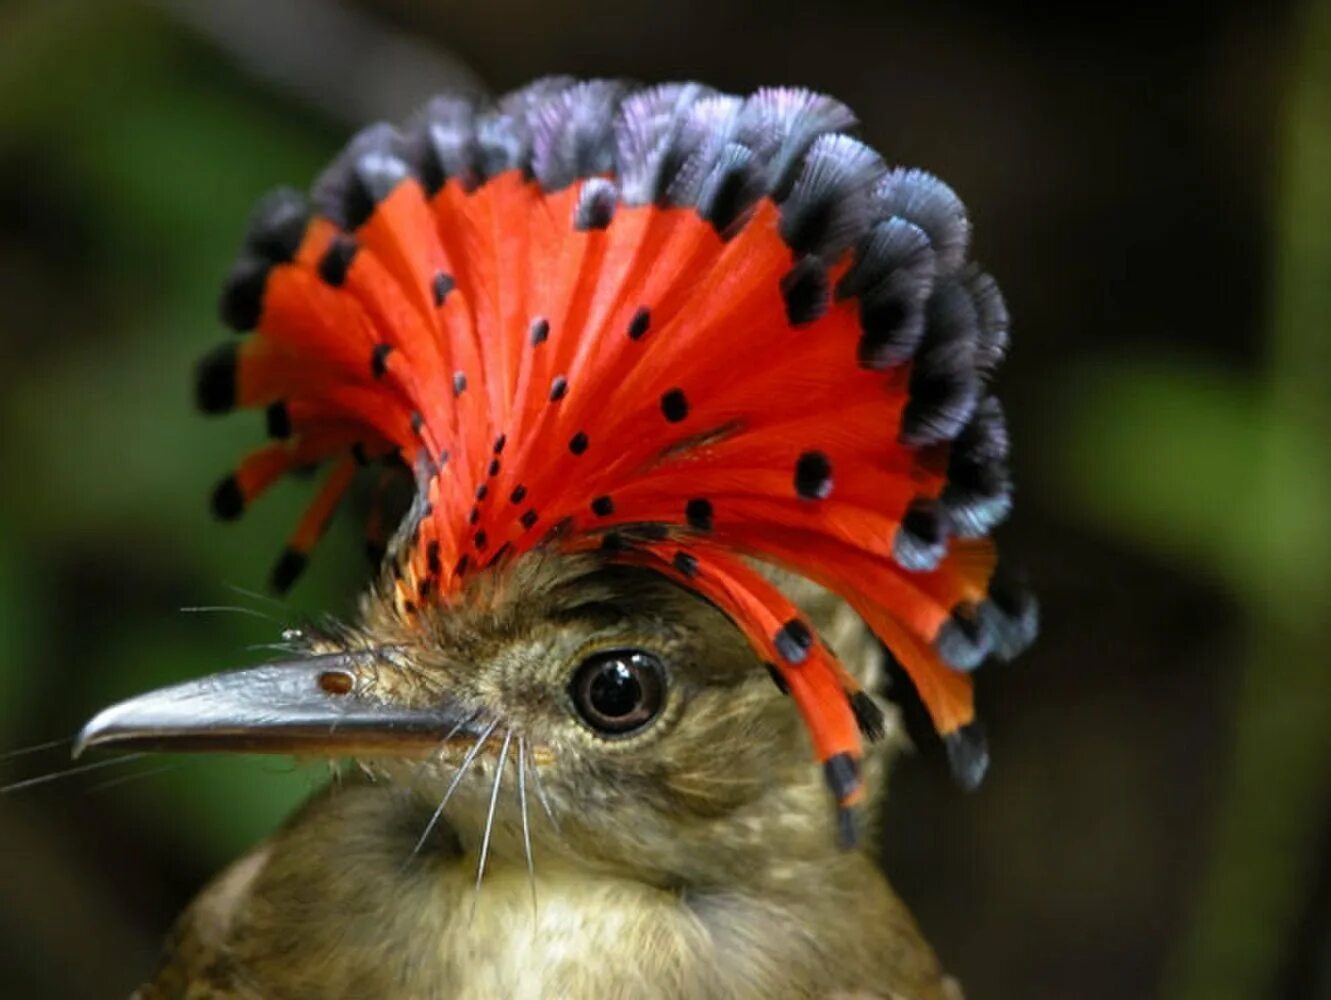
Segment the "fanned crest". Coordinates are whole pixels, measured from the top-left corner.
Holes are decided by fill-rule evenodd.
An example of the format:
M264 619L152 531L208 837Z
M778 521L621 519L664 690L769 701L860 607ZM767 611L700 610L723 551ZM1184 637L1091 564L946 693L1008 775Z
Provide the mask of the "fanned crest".
M965 784L979 782L987 761L968 674L991 654L1009 659L1033 638L1036 610L1028 597L993 593L994 548L985 535L1010 510L1003 412L985 385L1006 348L1008 316L994 280L967 261L969 222L954 192L926 172L887 167L877 153L845 133L855 119L840 102L799 89L765 89L743 99L690 83L635 89L619 82L543 79L488 106L439 97L401 130L380 123L358 134L305 196L281 189L261 202L220 303L224 321L249 336L216 349L199 367L198 397L205 411L266 407L271 443L246 457L213 495L217 514L233 518L287 471L326 462L331 468L273 574L276 586L289 586L361 465L385 465L414 477L416 500L388 547L385 575L403 617L466 599L470 581L540 548L599 552L605 560L649 566L713 601L738 624L805 719L832 791L845 812L860 798L861 733L878 728L877 710L796 609L752 564L772 563L818 582L849 601L910 675Z

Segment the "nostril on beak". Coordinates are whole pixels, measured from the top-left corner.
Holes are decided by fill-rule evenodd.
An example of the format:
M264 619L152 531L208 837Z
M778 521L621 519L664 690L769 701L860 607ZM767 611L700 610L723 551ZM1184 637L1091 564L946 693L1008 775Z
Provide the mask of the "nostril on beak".
M318 675L317 682L320 689L328 694L336 696L346 695L352 691L354 686L354 679L350 673L338 670L325 670Z

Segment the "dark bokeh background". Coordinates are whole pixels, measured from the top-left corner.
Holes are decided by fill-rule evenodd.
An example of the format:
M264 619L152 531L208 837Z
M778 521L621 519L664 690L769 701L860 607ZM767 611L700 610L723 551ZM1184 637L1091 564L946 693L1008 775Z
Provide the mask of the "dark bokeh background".
M885 839L889 872L971 998L1331 998L1331 668L1325 656L1331 586L1331 7L1199 2L1040 14L1029 3L686 2L375 2L8 0L0 9L0 748L20 748L71 733L96 707L152 685L247 661L278 624L246 613L180 612L181 606L241 605L281 620L302 609L348 610L362 570L351 524L339 524L287 608L233 588L260 588L303 491L294 483L241 526L209 524L204 497L256 431L244 418L210 424L189 412L191 359L222 335L211 306L254 199L271 185L306 181L356 125L405 113L442 86L509 88L543 72L701 79L727 89L796 82L837 94L862 114L864 135L892 161L926 167L949 179L972 207L978 255L1001 280L1016 320L1013 355L1001 378L1017 441L1018 508L1001 541L1043 595L1044 637L1025 659L981 676L996 763L983 790L969 797L953 789L930 739L896 771ZM147 759L0 794L0 978L9 997L119 997L147 970L168 922L208 875L259 837L323 776L317 769L259 760ZM0 760L0 781L16 782L61 768L66 746Z

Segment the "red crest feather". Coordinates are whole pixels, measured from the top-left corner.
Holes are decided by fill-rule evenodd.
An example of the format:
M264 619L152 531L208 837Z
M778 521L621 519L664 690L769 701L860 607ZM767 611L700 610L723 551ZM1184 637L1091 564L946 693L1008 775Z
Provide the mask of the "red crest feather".
M275 583L289 586L361 463L386 456L414 472L418 500L395 538L400 608L456 601L474 574L541 546L599 550L607 560L648 565L702 594L730 615L795 699L842 807L859 798L860 728L875 728L874 709L796 609L743 558L773 562L825 585L849 601L908 671L967 784L980 780L987 759L975 726L969 672L991 653L1011 657L1034 635L1034 604L988 593L995 557L986 533L1009 510L1005 424L985 381L1005 351L1008 318L994 281L966 261L968 226L961 204L945 185L923 172L887 168L875 152L839 131L854 123L842 104L801 90L770 89L741 100L690 84L633 90L614 82L540 81L488 108L439 98L401 131L382 125L363 131L315 184L312 201L282 190L262 202L221 302L226 322L253 335L210 354L200 369L199 400L207 411L266 406L275 442L249 456L214 494L218 514L234 517L288 469L333 459L332 469L275 572Z

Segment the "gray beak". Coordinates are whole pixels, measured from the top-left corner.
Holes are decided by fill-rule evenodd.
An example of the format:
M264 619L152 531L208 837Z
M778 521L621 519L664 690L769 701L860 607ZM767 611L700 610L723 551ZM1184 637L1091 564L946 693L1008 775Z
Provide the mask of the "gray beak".
M324 756L367 756L426 757L446 739L476 737L483 729L483 720L447 701L415 708L396 704L375 693L378 667L357 654L334 654L252 667L203 677L138 696L103 710L84 726L74 745L75 758L91 747L140 750L230 752Z

